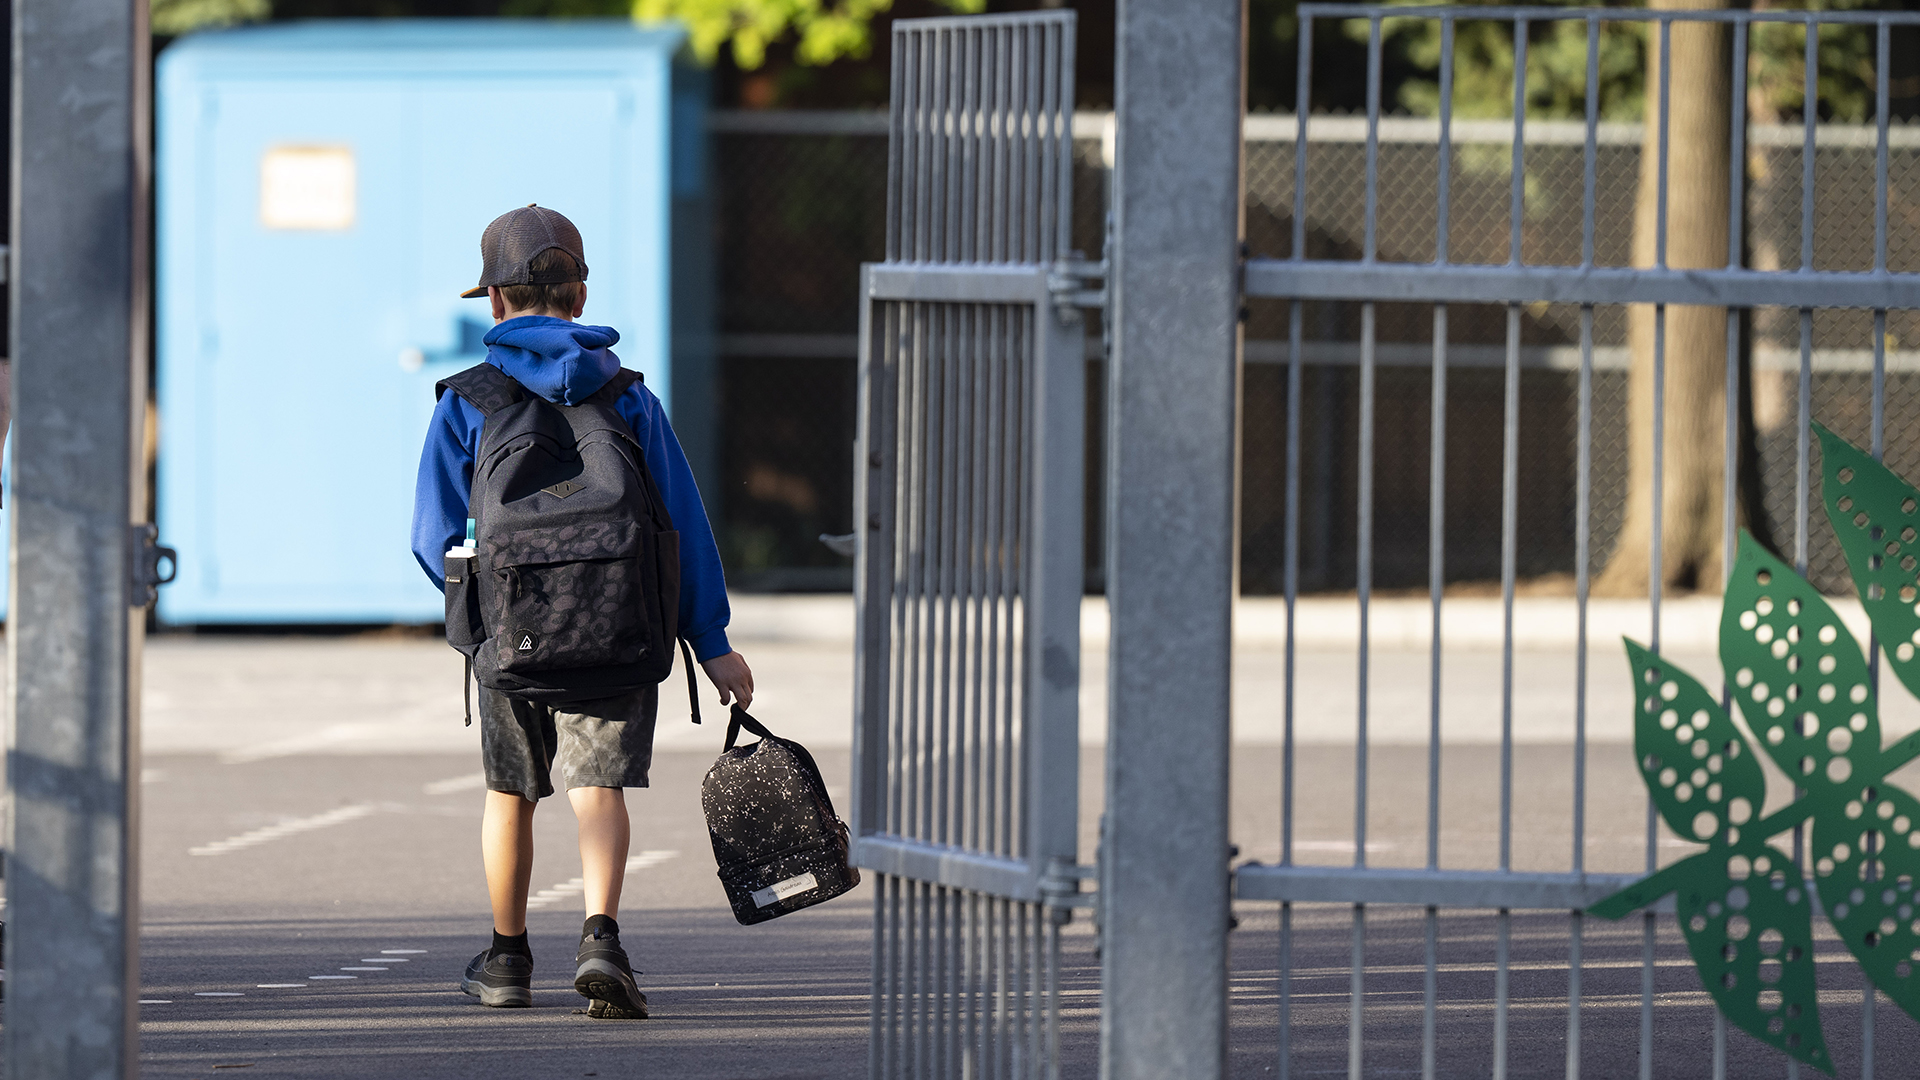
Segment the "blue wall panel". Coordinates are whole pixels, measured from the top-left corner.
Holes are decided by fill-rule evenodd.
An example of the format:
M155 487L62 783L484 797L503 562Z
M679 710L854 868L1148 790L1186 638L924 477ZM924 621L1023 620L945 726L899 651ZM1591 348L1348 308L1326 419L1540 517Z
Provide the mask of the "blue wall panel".
M565 212L582 230L591 271L586 321L617 327L621 359L670 404L672 124L699 122L669 100L678 33L599 23L443 22L321 23L203 35L166 50L158 70L158 398L161 421L158 518L164 540L181 551L179 580L161 592L160 617L168 623L437 621L441 596L413 562L407 544L415 472L437 379L478 361L490 319L485 301L457 298L478 277L478 235L495 215L533 201ZM317 202L268 164L305 154L352 169L351 220L289 229L284 205L338 207L340 184L319 184Z

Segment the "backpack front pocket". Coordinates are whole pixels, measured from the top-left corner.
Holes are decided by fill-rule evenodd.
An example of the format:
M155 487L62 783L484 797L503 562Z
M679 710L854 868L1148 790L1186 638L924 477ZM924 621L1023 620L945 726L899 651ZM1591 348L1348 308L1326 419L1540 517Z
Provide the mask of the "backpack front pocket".
M524 673L636 663L647 648L646 618L640 576L641 533L633 522L600 522L520 530L494 541L490 558L498 670Z

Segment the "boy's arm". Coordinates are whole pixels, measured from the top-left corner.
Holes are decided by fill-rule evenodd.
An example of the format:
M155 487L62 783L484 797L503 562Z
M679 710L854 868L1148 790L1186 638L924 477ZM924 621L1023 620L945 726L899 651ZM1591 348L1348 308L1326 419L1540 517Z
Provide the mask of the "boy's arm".
M428 429L417 476L415 505L411 533L411 547L419 564L436 587L443 590L444 552L465 538L465 524L470 495L472 471L483 418L453 392L441 394Z
M662 495L679 536L681 579L679 622L681 632L702 664L732 651L725 632L731 617L723 571L712 529L692 472L657 397L638 381L618 400L617 407L643 449L646 465Z

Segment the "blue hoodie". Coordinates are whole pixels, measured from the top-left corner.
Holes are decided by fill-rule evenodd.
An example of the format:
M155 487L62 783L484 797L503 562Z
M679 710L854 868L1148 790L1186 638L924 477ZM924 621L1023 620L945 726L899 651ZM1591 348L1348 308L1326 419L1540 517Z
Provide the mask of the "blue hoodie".
M692 472L656 396L637 380L614 404L632 430L680 537L681 581L679 628L701 662L731 652L726 633L730 612L719 554ZM619 361L609 347L620 340L616 330L543 316L526 316L501 322L486 334L487 359L529 391L559 404L576 405L600 389L619 370ZM414 555L436 587L442 587L443 553L464 539L473 470L485 417L457 394L442 393L436 405L419 466L411 541Z

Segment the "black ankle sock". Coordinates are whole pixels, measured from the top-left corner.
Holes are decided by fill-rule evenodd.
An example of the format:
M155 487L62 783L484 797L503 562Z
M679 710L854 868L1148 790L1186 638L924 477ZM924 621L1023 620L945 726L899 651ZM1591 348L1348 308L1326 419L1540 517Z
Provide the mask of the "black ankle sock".
M617 921L609 916L602 914L588 917L583 924L582 937L617 937L619 933Z
M506 936L495 930L493 934L493 942L490 952L490 956L512 953L531 958L528 934L524 931L516 936Z

